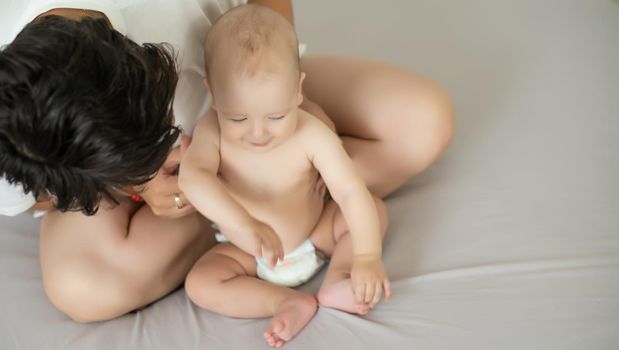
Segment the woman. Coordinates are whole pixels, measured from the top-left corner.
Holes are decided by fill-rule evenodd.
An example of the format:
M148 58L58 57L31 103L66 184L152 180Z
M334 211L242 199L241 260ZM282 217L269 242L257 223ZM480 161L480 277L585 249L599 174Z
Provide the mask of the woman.
M51 302L75 321L88 322L113 318L157 300L180 285L196 259L214 244L208 221L197 215L178 188L176 171L180 157L179 147L171 148L180 131L173 127L173 119L190 133L196 118L209 108L202 84L204 75L200 49L203 35L217 16L238 3L209 0L192 2L138 1L121 8L109 6L110 1L89 1L87 8L74 8L74 2L34 0L30 2L25 20L16 27L32 22L0 55L0 175L38 195L34 209L61 209L50 211L42 221L40 251L44 288ZM311 56L302 58L302 68L307 74L304 86L306 97L303 107L336 129L373 194L384 197L430 165L442 153L453 135L453 117L449 97L433 83L387 64L345 58ZM165 46L137 45L133 42L169 42L179 54L180 76L177 87L173 58ZM292 21L291 1L248 1L268 6ZM123 199L131 197L147 205ZM174 110L170 108L175 90ZM118 32L128 35L133 41L121 36Z

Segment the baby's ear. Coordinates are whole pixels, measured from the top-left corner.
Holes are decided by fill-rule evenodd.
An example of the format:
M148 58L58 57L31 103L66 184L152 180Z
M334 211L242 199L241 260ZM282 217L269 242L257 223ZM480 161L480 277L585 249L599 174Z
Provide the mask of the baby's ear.
M304 72L302 72L300 73L298 89L297 104L300 105L303 101L303 91L302 87L304 79L305 79L306 75Z
M203 83L207 90L209 95L210 95L211 101L211 107L215 110L216 110L215 103L213 96L212 91L209 84L207 79L205 79L204 78Z

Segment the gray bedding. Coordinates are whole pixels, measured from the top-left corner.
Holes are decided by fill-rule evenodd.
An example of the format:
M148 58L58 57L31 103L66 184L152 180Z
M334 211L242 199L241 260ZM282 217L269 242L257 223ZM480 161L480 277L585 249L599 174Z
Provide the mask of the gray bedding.
M301 39L309 44L309 53L349 54L384 60L403 66L439 81L454 97L458 121L457 136L447 152L432 167L386 200L391 223L384 247L386 264L393 283L393 301L381 304L365 318L321 308L311 323L285 349L619 349L619 87L619 5L609 0L558 0L513 2L508 0L440 1L295 1L296 20ZM267 349L261 335L269 320L230 319L202 310L191 304L181 289L141 311L111 321L85 325L73 323L46 300L42 287L38 256L38 221L27 215L14 218L0 217L0 349ZM325 272L300 289L315 293Z

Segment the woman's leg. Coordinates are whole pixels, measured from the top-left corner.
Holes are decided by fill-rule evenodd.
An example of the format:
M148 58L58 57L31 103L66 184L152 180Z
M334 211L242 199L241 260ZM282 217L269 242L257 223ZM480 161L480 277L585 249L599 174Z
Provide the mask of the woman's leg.
M148 206L137 208L135 204L123 204L113 209L100 209L96 215L89 217L77 212L69 213L51 212L44 217L41 228L40 253L44 288L51 302L59 309L73 319L80 322L88 322L111 319L148 304L164 296L181 285L188 271L198 258L215 243L208 221L195 213L179 219L165 219L154 215Z
M322 107L335 124L347 150L355 162L373 194L382 198L392 192L409 179L427 168L445 149L452 138L454 127L454 120L451 100L443 90L434 83L403 69L377 62L349 58L309 55L302 58L302 70L307 74L304 84L304 92L308 98Z

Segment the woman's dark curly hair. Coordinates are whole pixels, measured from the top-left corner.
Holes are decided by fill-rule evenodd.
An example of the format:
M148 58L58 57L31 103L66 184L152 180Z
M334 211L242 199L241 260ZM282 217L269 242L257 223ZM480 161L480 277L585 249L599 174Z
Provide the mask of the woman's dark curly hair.
M110 27L103 19L84 18L79 22L57 16L47 16L29 23L19 34L14 41L0 51L0 175L13 184L21 184L26 193L32 192L36 197L46 193L55 197L56 207L62 211L81 211L87 215L93 215L98 210L100 201L105 198L117 204L116 193L127 186L143 184L153 177L164 162L181 130L173 126L172 101L178 77L174 55L169 47L152 44L138 45Z

